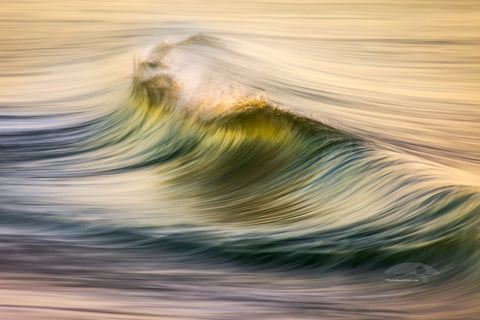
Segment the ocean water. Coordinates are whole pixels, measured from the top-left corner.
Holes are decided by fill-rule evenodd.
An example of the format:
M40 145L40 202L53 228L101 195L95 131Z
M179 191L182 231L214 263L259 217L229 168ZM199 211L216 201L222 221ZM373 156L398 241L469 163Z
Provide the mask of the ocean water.
M480 319L480 3L476 1L234 1L6 1L0 7L0 319Z

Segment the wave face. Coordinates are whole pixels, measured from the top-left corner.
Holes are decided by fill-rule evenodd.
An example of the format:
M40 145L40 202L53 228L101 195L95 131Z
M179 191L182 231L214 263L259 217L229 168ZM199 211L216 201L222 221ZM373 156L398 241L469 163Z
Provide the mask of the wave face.
M391 130L379 136L362 117L374 114L375 98L358 119L350 115L341 123L354 91L342 95L342 90L321 91L301 86L313 76L305 69L305 79L286 81L295 64L273 65L272 75L261 72L267 52L252 56L244 38L203 33L185 38L178 30L174 41L164 42L153 39L135 56L133 72L119 71L107 62L118 61L125 65L125 56L132 56L131 47L122 54L97 60L97 74L105 75L91 83L69 79L73 69L78 76L83 65L45 64L41 56L29 59L32 74L26 75L13 68L3 73L19 82L25 77L56 86L63 82L69 96L38 88L21 96L6 95L0 118L0 252L1 314L20 319L51 317L82 319L92 316L145 319L177 317L196 319L279 318L386 319L474 319L479 315L480 247L480 187L475 156L477 142L471 138L471 151L453 158L455 147L441 146L434 152L426 137L401 136L409 128L400 128L404 115L391 122ZM47 292L55 301L44 301L38 293ZM338 104L338 109L323 112L326 104ZM448 120L437 118L431 122L439 127ZM377 110L377 119L387 120L386 113ZM287 53L275 56L279 63L288 58ZM312 113L312 100L323 105ZM380 101L390 92L379 88ZM419 121L419 128L409 127L413 132L426 130ZM129 36L138 40L142 28ZM413 119L421 113L419 109L409 115ZM468 162L465 172L457 167ZM355 129L355 121L366 125ZM344 48L337 38L337 50ZM113 41L111 51L120 45ZM460 141L457 148L467 148Z

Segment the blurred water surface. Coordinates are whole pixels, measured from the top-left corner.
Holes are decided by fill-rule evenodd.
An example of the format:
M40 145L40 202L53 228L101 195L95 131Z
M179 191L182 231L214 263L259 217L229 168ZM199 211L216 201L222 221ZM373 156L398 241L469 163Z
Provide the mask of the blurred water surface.
M478 319L480 248L480 3L476 1L241 1L6 1L0 6L0 319L6 319L329 319ZM393 283L384 280L387 268L406 262L427 264L440 272L425 283Z

